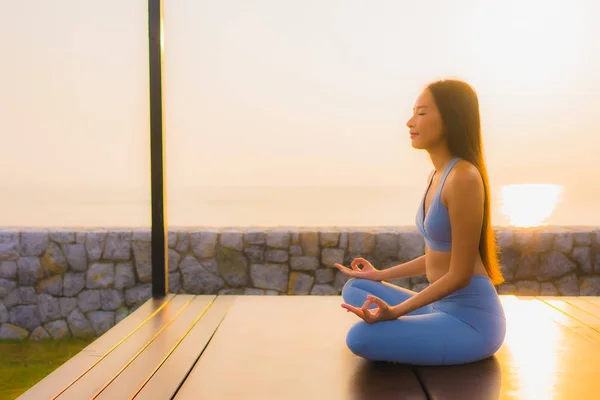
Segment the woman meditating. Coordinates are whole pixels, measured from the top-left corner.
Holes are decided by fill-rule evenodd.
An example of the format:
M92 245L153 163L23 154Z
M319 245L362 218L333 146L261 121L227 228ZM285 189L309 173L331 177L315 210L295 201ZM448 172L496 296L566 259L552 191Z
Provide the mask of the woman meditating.
M379 271L365 258L354 258L350 268L339 264L334 265L341 271L353 277L344 286L342 294L345 303L341 306L363 319L351 328L346 339L348 346L353 353L366 359L418 365L445 365L469 363L492 356L500 347L505 337L506 323L504 312L494 286L503 282L498 260L494 235L490 222L490 191L482 150L478 96L468 84L455 80L443 80L428 85L417 99L412 116L407 123L413 147L428 152L434 168L428 179L428 185L416 215L416 225L425 242L425 254L411 261ZM429 285L418 293L390 284L386 280L424 275L428 277Z

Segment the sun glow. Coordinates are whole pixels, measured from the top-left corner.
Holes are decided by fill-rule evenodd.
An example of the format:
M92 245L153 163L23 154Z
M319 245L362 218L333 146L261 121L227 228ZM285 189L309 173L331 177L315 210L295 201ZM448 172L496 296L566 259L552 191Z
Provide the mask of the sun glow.
M559 368L558 351L565 341L559 324L543 312L545 306L536 306L535 300L522 301L513 296L506 296L502 300L504 308L511 317L507 325L505 341L504 345L507 357L510 361L505 364L509 366L503 373L503 381L511 382L511 386L507 388L507 397L527 400L550 399L556 392L557 381L555 373ZM534 326L537 328L530 330L522 329L526 326ZM544 336L538 333L544 331Z
M561 185L543 184L516 184L503 186L501 192L501 211L509 220L510 225L521 227L528 227L544 225L546 220L551 216L558 202L562 189Z

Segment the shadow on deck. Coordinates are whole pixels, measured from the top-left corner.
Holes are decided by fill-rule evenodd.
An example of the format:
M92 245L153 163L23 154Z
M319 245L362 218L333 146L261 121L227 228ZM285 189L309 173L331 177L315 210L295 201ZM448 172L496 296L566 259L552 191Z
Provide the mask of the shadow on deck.
M340 309L341 296L251 296L169 295L160 300L149 300L137 310L25 393L18 399L212 399L327 399L373 400L386 399L596 399L600 390L600 297L527 297L501 296L508 319L506 342L496 355L478 363L448 367L411 367L402 365L368 362L352 354L345 345L345 334L359 318Z

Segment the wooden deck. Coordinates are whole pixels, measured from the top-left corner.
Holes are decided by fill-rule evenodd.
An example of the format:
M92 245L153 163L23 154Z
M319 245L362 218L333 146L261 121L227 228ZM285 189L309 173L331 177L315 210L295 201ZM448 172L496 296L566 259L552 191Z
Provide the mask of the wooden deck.
M372 400L389 399L579 399L597 399L600 391L600 297L527 297L501 296L508 318L506 342L495 356L481 362L462 366L413 368L401 365L368 362L352 354L345 345L345 334L358 318L340 308L341 296L216 296L170 295L162 300L150 300L129 316L24 394L18 399L209 399L213 400L248 399L328 399Z

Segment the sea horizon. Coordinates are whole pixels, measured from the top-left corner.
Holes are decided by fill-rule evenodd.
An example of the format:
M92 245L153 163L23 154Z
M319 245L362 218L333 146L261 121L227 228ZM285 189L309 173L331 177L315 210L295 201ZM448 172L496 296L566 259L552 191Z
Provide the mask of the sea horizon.
M166 193L166 219L170 227L191 227L195 226L216 227L269 227L274 226L315 227L339 226L350 227L414 227L416 215L425 187L367 185L258 186L220 185L216 186L196 186L169 188ZM52 187L4 188L0 206L5 211L0 221L0 226L11 227L113 226L118 227L141 227L150 225L151 200L149 187L94 186L89 188L74 186ZM528 226L600 226L600 212L592 198L566 191L550 209L549 216ZM512 227L510 216L502 208L501 188L492 188L492 226ZM539 209L539 204L534 203L532 207Z

